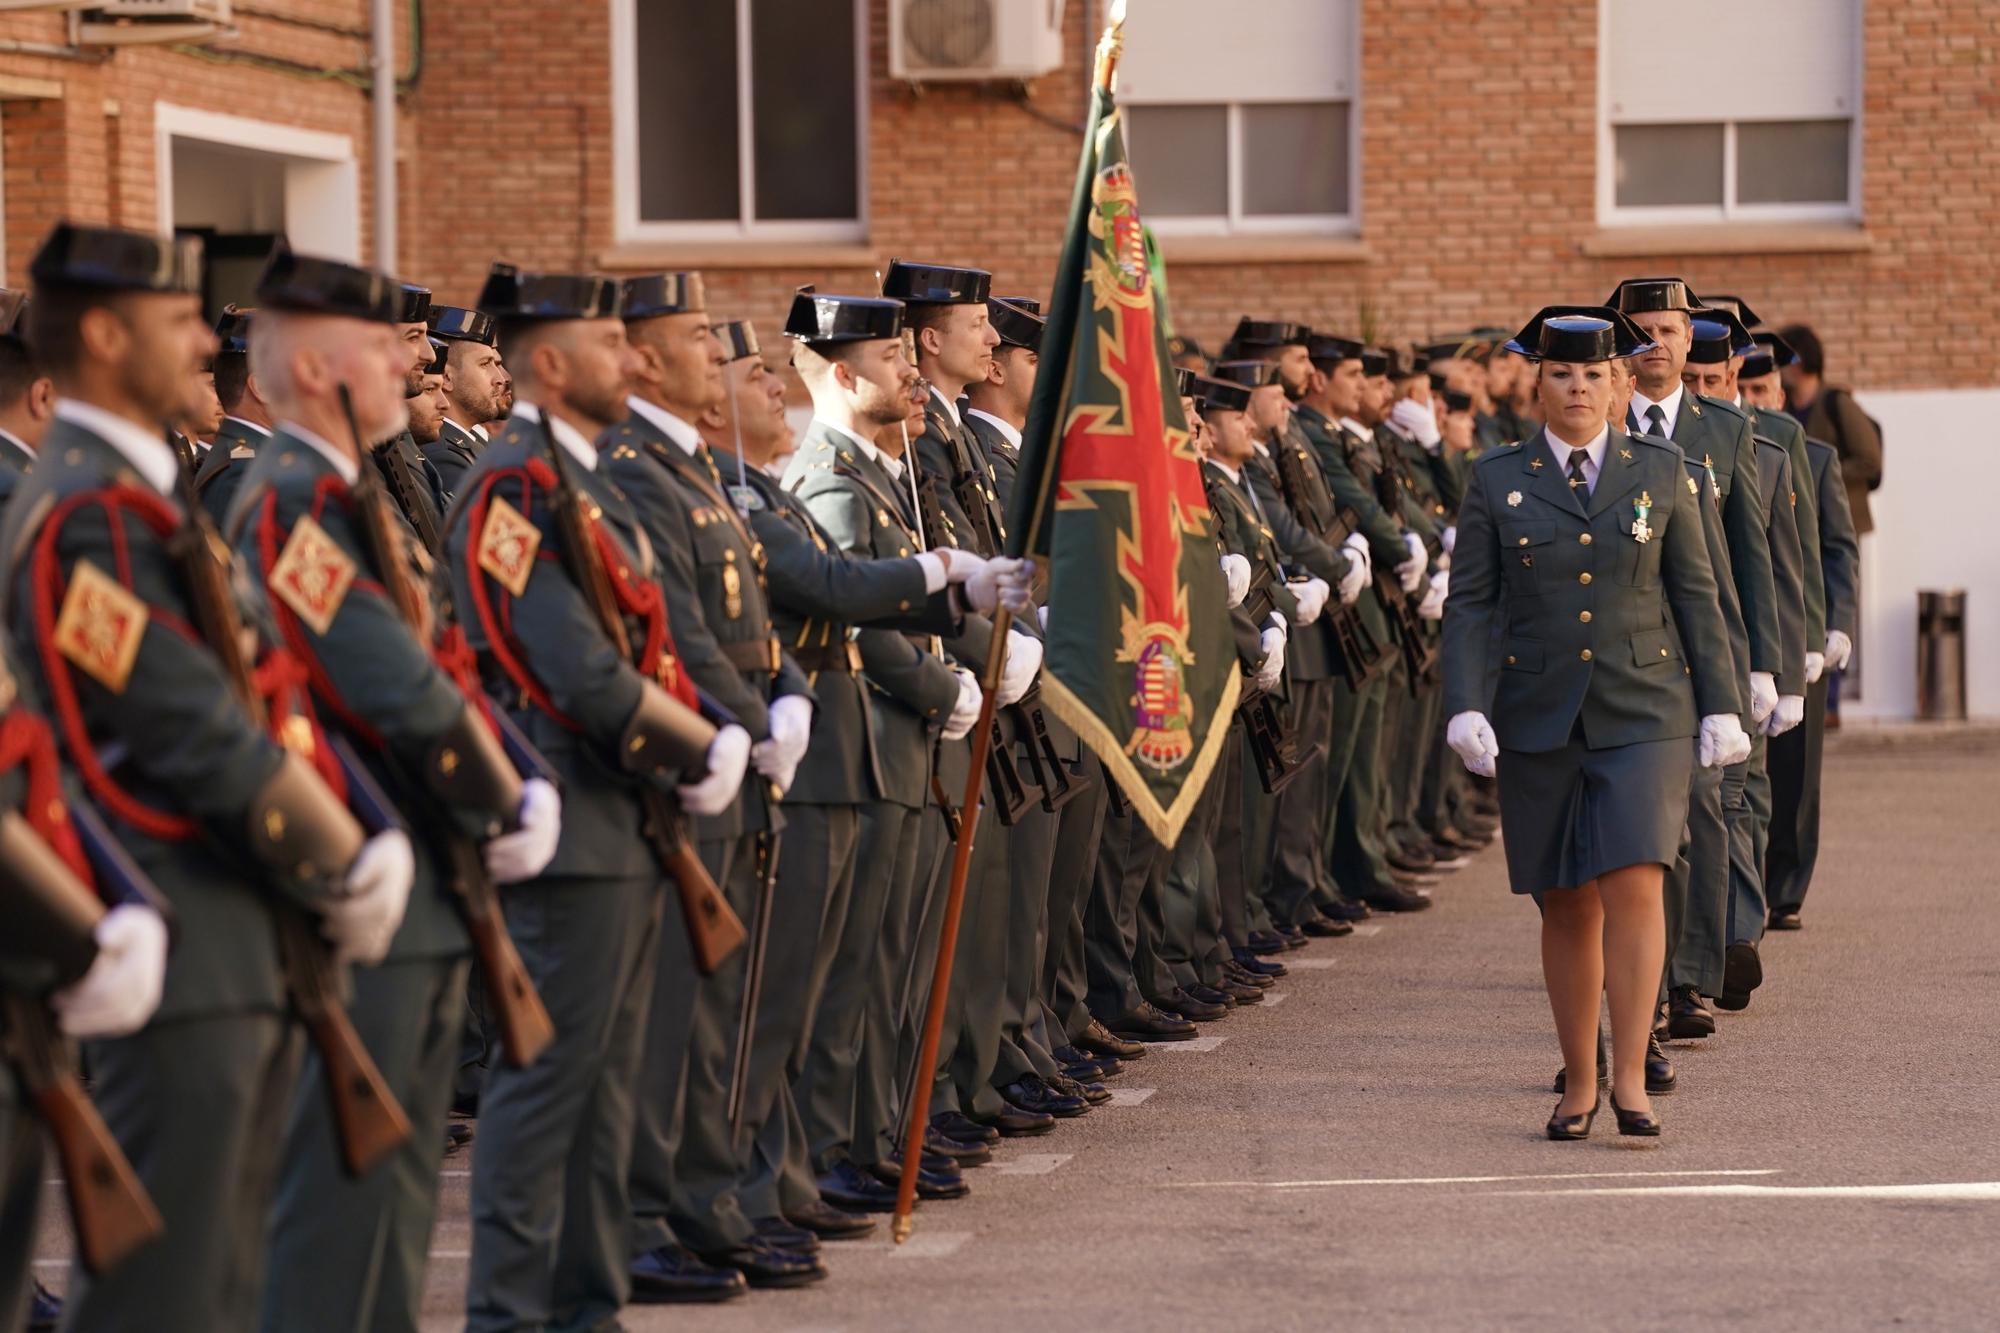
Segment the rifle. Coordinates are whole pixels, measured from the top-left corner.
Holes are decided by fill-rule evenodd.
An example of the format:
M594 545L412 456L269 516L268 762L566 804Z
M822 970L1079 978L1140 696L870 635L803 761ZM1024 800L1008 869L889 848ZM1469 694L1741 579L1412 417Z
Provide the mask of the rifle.
M506 927L496 890L475 841L456 827L448 811L434 825L445 842L453 891L466 924L500 1035L505 1058L516 1068L526 1068L554 1040L554 1026ZM410 577L401 530L379 476L365 465L357 469L357 481L350 490L370 556L394 612L426 648L431 647L431 608L426 596ZM343 384L338 391L356 449L365 452L348 387ZM498 707L487 707L487 716L502 717ZM513 808L519 809L518 789L514 794ZM516 732L520 746L531 748Z
M356 442L363 461L371 457L396 490L398 506L408 519L424 548L434 557L442 555L442 536L419 490L422 485L399 450L400 438L395 438L371 451L356 434ZM347 410L351 427L354 421L351 406L343 387L343 405Z
M663 868L675 882L694 960L702 975L710 975L747 940L745 928L699 859L687 834L685 817L677 802L646 780L638 788L642 809L642 829ZM578 489L564 449L555 438L546 411L538 411L535 418L556 479L557 501L555 506L565 570L583 594L608 639L624 661L633 662L631 638L594 536L592 505Z
M1328 519L1333 500L1322 485L1315 490L1298 454L1281 438L1270 449L1279 489L1289 509L1326 545L1338 550L1358 528L1360 518L1351 507L1342 507ZM1359 613L1358 605L1343 605L1335 598L1322 613L1333 630L1341 657L1343 674L1350 688L1358 692L1392 663L1395 646L1379 643Z
M1422 684L1434 675L1439 653L1438 643L1424 628L1411 595L1403 593L1400 584L1389 571L1378 571L1376 579L1377 591L1389 613L1406 659L1408 687L1413 695L1419 693ZM1394 450L1377 446L1382 462L1374 478L1378 501L1391 514L1401 513L1401 500L1409 485ZM1435 556L1440 546L1433 540L1425 540L1426 553Z
M331 945L320 935L316 916L306 909L276 899L271 903L290 997L326 1069L326 1085L345 1169L357 1176L409 1137L411 1124L352 1025L341 997L342 979ZM229 584L230 553L194 495L187 456L183 452L178 484L186 519L168 540L167 549L187 581L197 633L213 652L234 695L259 728L268 730L267 709L255 686L245 651L244 632Z
M746 977L733 1070L726 1105L732 1136L740 1132L743 1122L744 1100L754 1043L755 1021L760 1005L782 843L782 836L767 830L758 834L759 895Z

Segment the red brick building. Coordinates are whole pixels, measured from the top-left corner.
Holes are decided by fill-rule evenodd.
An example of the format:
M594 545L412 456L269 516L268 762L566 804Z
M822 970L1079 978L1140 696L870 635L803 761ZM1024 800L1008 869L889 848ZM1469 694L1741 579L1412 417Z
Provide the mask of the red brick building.
M1280 314L1391 340L1483 323L1514 325L1545 300L1599 299L1622 274L1666 272L1747 297L1768 320L1809 319L1826 340L1831 378L1853 384L1888 429L1889 469L1868 551L1870 708L1908 712L1911 588L1972 586L1974 711L2000 711L2000 636L1978 613L2000 602L2000 538L1975 504L1940 525L1933 477L1980 465L2000 409L2000 287L1990 274L2000 223L2000 7L1985 0L1676 0L1254 0L1132 0L1122 88L1144 206L1163 243L1177 327L1212 345L1243 311ZM891 254L988 265L1003 292L1044 295L1070 187L1099 0L405 0L397 5L396 255L377 255L371 220L379 168L370 151L369 4L356 0L127 0L121 8L196 15L171 34L36 5L0 16L0 177L6 273L18 283L33 243L58 215L206 229L219 256L216 299L241 288L270 234L288 230L298 246L369 257L464 301L496 255L530 266L705 269L715 309L773 324L796 284L862 289ZM997 76L938 80L947 68Z

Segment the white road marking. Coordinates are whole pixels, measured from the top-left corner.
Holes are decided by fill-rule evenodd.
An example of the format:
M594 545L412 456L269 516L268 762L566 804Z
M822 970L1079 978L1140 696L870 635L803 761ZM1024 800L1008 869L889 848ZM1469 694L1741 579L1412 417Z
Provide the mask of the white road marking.
M1111 1099L1104 1105L1112 1107L1127 1107L1140 1105L1153 1095L1156 1089L1148 1088L1127 1087L1110 1089Z
M1228 1040L1228 1036L1217 1034L1199 1036L1193 1039L1175 1042L1152 1043L1150 1049L1155 1052L1211 1052Z
M1778 1199L1860 1199L1913 1201L2000 1201L2000 1181L1886 1185L1815 1186L1701 1185L1562 1190L1498 1191L1510 1195L1570 1196L1585 1195L1712 1197Z
M439 1174L441 1178L470 1178L472 1172L468 1170L441 1170Z
M1283 964L1289 971L1302 970L1327 970L1333 968L1336 964L1336 959L1329 958L1315 958L1287 960Z
M1604 1172L1413 1178L1360 1178L1282 1181L1192 1181L1167 1183L1167 1188L1253 1188L1277 1190L1366 1186L1442 1185L1508 1183L1540 1180L1588 1180L1704 1176L1765 1176L1779 1174L1776 1169L1752 1170L1703 1170ZM1621 1192L1610 1190L1582 1192Z
M997 1162L993 1168L993 1175L1044 1175L1050 1173L1071 1159L1074 1154L1060 1153L1028 1154Z
M1261 1006L1265 1008L1275 1008L1282 1004L1288 997L1288 992L1274 991L1266 991Z
M838 1253L870 1253L901 1259L926 1259L945 1258L954 1255L972 1239L973 1233L969 1231L930 1230L919 1224L909 1239L899 1246L891 1240L841 1245Z
M1372 937L1381 934L1384 928L1381 923L1364 923L1354 925L1352 934L1356 937Z

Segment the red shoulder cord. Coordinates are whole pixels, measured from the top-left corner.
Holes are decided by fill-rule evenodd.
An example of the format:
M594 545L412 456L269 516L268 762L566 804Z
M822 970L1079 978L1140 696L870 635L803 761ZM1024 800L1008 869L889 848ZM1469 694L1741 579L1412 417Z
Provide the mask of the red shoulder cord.
M23 707L15 707L0 719L0 775L11 771L17 766L25 766L27 780L22 812L30 827L41 837L85 884L94 884L94 876L64 804L53 734L47 723Z

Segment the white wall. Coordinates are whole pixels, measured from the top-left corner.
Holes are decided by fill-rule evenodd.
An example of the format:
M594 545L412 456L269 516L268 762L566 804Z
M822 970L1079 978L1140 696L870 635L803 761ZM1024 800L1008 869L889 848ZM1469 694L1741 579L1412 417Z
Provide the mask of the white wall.
M1866 656L1863 699L1842 705L1843 715L1899 720L1916 715L1916 594L1920 590L1964 589L1967 593L1967 710L1972 717L2000 718L2000 472L2000 389L1948 391L1862 391L1856 400L1882 423L1885 442L1884 482L1870 498L1876 531L1862 540L1862 653Z

